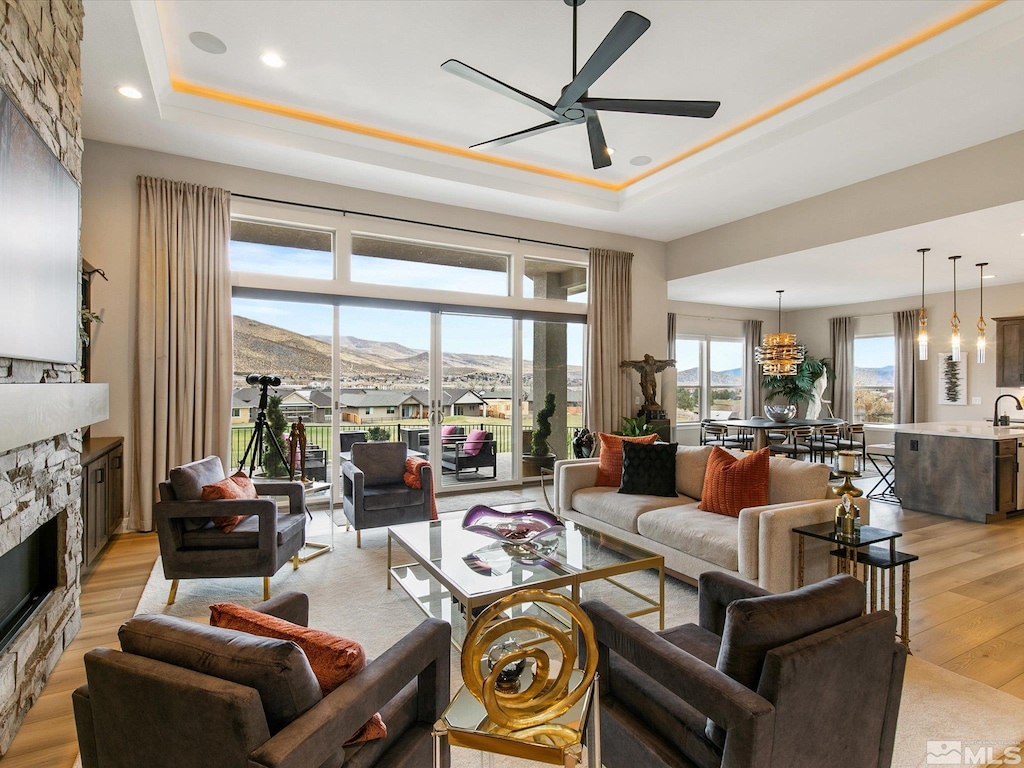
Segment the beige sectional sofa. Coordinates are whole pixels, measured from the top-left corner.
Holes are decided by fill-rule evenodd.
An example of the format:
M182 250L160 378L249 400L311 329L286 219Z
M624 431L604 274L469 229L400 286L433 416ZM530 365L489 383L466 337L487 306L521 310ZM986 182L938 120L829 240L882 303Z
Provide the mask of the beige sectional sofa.
M693 584L703 571L714 570L731 573L774 592L788 591L797 585L797 536L791 532L794 527L833 520L837 501L828 489L829 469L826 465L775 457L770 460L768 505L743 509L738 519L698 509L707 462L712 450L710 446L678 446L676 461L676 497L619 494L617 488L596 486L599 459L564 460L555 463L556 512L563 517L665 556L666 570ZM826 542L806 541L805 578L808 582L825 578L833 567ZM857 499L864 524L869 520L869 501Z

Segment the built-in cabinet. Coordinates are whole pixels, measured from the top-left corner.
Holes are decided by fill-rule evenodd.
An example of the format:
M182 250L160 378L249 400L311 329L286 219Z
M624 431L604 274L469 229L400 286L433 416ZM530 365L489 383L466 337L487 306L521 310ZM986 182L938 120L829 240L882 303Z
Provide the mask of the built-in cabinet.
M996 387L1024 387L1024 317L1010 317L1008 318L995 318L996 324Z
M123 437L97 437L83 440L82 460L83 561L86 568L90 565L112 536L120 528L124 514L124 470Z

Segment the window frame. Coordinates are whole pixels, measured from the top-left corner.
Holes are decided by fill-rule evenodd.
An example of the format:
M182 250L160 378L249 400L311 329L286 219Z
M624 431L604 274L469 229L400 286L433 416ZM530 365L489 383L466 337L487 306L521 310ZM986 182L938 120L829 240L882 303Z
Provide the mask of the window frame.
M858 418L856 411L856 393L858 389L856 382L857 359L856 354L857 340L866 339L889 338L892 342L892 350L893 354L892 363L895 367L896 350L895 339L895 332L870 333L854 333L854 348L853 353L854 369L851 376L850 387L851 418L855 421L860 421L866 426L890 425L895 423L895 412L889 422L870 421ZM892 400L894 409L897 382L894 374L892 386L887 390L892 392ZM860 389L879 389L876 387L863 387Z
M699 342L698 367L699 391L698 418L694 421L676 421L676 426L699 425L702 420L710 418L712 385L711 380L711 349L714 342L745 343L743 337L724 336L720 334L705 334L677 333L675 339L677 345L680 340L695 341ZM745 375L741 372L741 382L739 386L741 400L740 417L744 417L744 409L748 396L746 389ZM676 388L674 394L678 392L678 370L677 368ZM743 362L741 358L741 371L743 367ZM673 350L676 355L678 347Z

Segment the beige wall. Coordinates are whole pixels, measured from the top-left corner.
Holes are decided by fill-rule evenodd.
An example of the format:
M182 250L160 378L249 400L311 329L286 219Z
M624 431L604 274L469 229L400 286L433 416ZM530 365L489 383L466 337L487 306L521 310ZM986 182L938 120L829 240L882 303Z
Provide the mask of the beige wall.
M660 354L665 348L667 302L665 287L665 243L448 206L122 146L87 141L84 162L82 245L83 257L104 270L111 281L94 286L92 307L105 319L93 335L93 379L110 383L110 419L93 427L94 436L123 435L131 452L131 412L137 267L137 212L136 175L148 175L225 188L241 193L368 211L394 216L556 242L634 252L632 350L634 357L653 350Z
M988 324L988 347L987 362L982 365L977 364L975 354L976 329L979 305L979 293L977 287L957 292L957 307L960 318L963 355L967 360L967 406L938 405L938 353L950 351L950 318L953 308L952 293L926 295L926 306L929 318L929 360L917 364L921 390L918 396L924 407L924 420L936 421L991 418L994 398L1005 391L1020 397L1024 392L1019 389L998 389L995 385L995 317L1024 315L1024 283L989 287L985 288L985 317ZM830 355L829 318L849 316L858 318L858 332L866 335L892 331L891 313L895 311L920 308L920 298L905 298L891 300L851 304L822 309L799 310L786 313L784 321L788 329L796 333L800 342L806 345L810 354L821 357ZM981 398L980 405L970 405L971 398Z
M666 273L670 280L910 226L1024 199L1024 131L961 151L672 241L668 246Z

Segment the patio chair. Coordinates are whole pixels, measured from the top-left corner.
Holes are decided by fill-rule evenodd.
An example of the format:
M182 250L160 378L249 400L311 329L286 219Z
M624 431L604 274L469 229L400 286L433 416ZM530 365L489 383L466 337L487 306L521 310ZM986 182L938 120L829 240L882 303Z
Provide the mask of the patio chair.
M473 430L467 437L455 439L450 437L452 441L442 446L442 471L455 473L456 480L461 480L462 473L471 469L478 474L481 469L491 468L492 472L491 479L497 479L497 459L496 442L492 432L487 432L480 430Z
M377 443L355 443L352 447L352 461L342 464L344 514L356 532L357 547L361 547L361 530L431 520L432 475L429 464L423 463L419 469L421 489L412 489L404 483L405 465L408 447L404 442L381 442Z
M365 431L340 431L340 450L343 452L348 452L352 450L352 446L358 442L367 442L367 435Z

